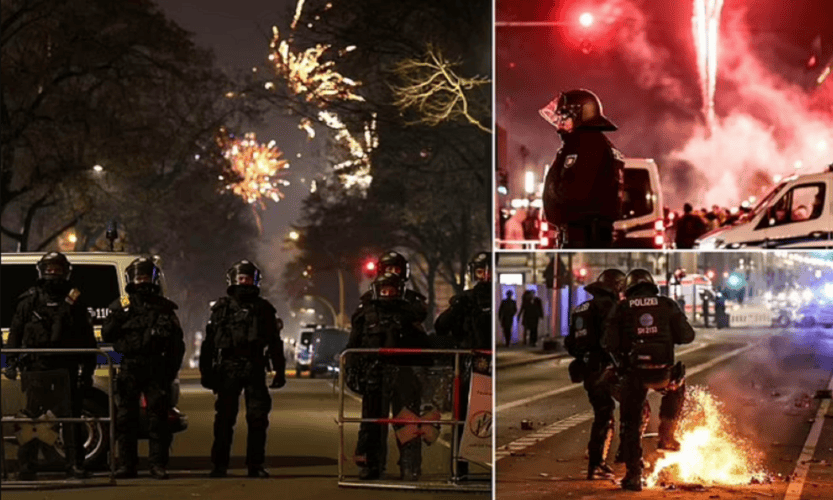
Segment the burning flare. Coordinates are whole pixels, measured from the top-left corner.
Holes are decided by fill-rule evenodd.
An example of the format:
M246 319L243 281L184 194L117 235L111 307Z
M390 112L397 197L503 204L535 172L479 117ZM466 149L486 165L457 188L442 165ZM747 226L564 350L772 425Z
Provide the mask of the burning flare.
M766 481L769 475L758 466L758 458L749 444L742 439L732 435L733 425L726 416L722 404L711 395L705 387L688 387L684 412L676 435L681 445L680 451L667 453L656 462L653 471L645 482L649 488L659 483L697 483L705 485L739 485Z
M703 112L706 122L707 129L711 132L715 118L714 107L714 98L717 69L717 50L719 35L720 17L723 5L723 0L694 0L694 11L692 24L697 54L697 59L701 82L701 93L703 104Z

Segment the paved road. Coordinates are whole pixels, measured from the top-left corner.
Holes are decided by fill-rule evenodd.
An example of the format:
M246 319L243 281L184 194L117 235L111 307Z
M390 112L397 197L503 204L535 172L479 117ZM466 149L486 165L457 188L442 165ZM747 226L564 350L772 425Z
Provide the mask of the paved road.
M689 374L687 384L706 386L725 406L726 413L735 421L734 431L763 455L762 464L774 477L773 484L706 488L701 491L669 491L659 487L645 491L639 496L647 498L681 497L686 498L787 498L791 500L833 497L833 423L827 400L812 399L816 391L828 388L833 372L833 330L699 330L695 344L677 347L678 358L686 363ZM497 370L496 411L496 486L497 498L529 499L550 498L555 494L578 498L605 498L633 494L622 490L611 480L586 481L586 445L592 420L591 408L581 384L570 384L566 371L569 360L549 360L540 363ZM646 457L652 464L656 458L656 438L645 438ZM651 398L654 415L647 432L656 432L659 398L654 394ZM802 476L802 466L808 469L805 477L788 483L786 479L796 473ZM521 430L523 419L533 422L533 430ZM616 465L617 479L624 475L624 466ZM611 449L616 450L619 442L616 438Z
M241 407L232 453L231 477L226 479L211 479L207 477L211 467L209 459L212 437L214 395L200 387L196 379L184 378L179 407L189 418L189 429L175 437L169 469L171 480L157 481L143 475L134 480L120 480L116 486L103 485L84 488L30 492L3 490L3 497L17 499L113 499L126 500L155 498L174 499L239 499L245 497L307 499L337 498L352 499L377 498L383 495L391 500L414 498L489 498L488 494L405 490L385 491L339 487L337 466L339 434L336 422L338 399L331 380L290 377L287 386L280 390L272 390L273 410L270 415L266 467L273 477L260 480L245 478L245 451L246 433L244 411ZM447 477L450 449L439 442L423 449L423 487L428 483L443 483ZM353 453L357 428L356 424L345 426L344 445L347 466L346 474L355 478L359 470L349 461ZM387 483L399 483L396 446L391 433ZM345 400L346 416L359 417L360 406L357 398L348 396ZM140 443L140 457L147 457L147 441ZM107 482L104 476L92 480L99 483ZM139 467L147 467L143 459ZM476 471L487 473L484 468Z

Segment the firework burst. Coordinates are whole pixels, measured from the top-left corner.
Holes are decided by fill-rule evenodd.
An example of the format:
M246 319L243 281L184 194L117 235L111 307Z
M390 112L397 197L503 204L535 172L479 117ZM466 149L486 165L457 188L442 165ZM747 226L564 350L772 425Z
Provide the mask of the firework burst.
M675 452L668 452L657 461L652 472L645 482L649 488L661 483L697 483L705 485L739 485L766 481L769 475L757 465L760 459L747 442L732 434L733 425L727 417L722 404L704 387L689 387L687 391L685 409L676 435L681 445L680 450Z
M261 209L265 208L264 199L270 199L277 202L285 196L280 190L280 186L286 186L290 182L279 178L283 170L287 169L289 165L287 161L281 158L282 152L276 146L274 140L265 145L258 142L254 133L247 133L241 138L234 137L223 127L215 139L228 163L220 177L225 183L224 189L230 191L252 205L257 204Z

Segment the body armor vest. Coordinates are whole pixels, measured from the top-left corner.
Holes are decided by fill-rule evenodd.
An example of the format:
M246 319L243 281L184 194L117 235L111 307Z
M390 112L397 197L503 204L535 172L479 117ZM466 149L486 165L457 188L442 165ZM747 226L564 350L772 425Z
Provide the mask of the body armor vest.
M173 312L162 305L154 304L144 304L140 306L131 305L127 312L127 319L121 326L122 334L114 343L115 351L130 357L138 355L143 356L162 355L173 350L178 324Z
M212 319L216 324L215 348L220 349L242 349L254 347L264 347L266 343L261 334L259 299L250 303L241 304L230 298L225 297L218 301L215 314Z
M652 369L669 367L674 364L674 341L670 330L668 308L664 307L662 303L663 297L655 296L637 296L624 299L625 313L623 319L623 327L630 344L629 366L638 369Z
M24 326L21 346L25 348L38 348L61 347L62 336L70 331L72 324L72 318L70 306L62 297L53 299L38 290L33 290L31 298L31 312Z

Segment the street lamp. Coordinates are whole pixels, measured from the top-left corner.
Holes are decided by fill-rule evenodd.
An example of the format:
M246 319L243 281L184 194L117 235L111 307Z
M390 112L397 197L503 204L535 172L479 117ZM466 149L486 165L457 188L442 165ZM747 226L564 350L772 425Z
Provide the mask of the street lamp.
M289 232L288 236L290 240L294 241L298 241L300 235L297 231L293 230Z
M534 172L530 171L525 172L525 185L524 189L526 194L530 195L534 194L535 190L535 177Z
M593 15L589 12L583 12L579 17L579 22L582 26L586 28L591 26L593 24L594 20L594 19Z

